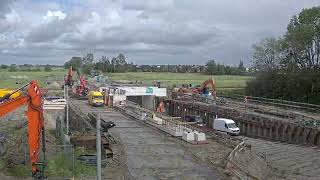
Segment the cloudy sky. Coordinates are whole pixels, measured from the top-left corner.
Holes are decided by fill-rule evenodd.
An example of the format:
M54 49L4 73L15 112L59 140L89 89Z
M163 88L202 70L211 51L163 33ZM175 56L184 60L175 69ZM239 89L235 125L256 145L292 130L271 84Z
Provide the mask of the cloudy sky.
M319 0L0 0L0 63L9 64L13 63L20 64L28 63L39 64L62 64L73 56L82 56L88 52L92 52L97 58L102 55L109 57L114 56L120 52L125 54L129 60L139 64L203 64L209 59L213 58L224 64L238 64L240 59L244 60L248 65L252 53L251 45L268 36L279 36L284 33L290 18L305 8L320 5Z

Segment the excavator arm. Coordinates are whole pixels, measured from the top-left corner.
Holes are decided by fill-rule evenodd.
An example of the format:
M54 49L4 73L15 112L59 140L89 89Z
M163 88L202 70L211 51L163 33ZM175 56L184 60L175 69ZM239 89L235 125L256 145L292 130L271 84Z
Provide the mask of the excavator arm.
M19 97L18 97L13 100L8 101L2 104L0 104L0 117L1 117L12 111L13 111L21 106L25 104L29 101L30 98L27 96L21 96Z
M27 95L18 97L14 99L9 100L0 102L0 118L8 113L13 111L22 106L28 104L27 116L28 118L28 132L29 152L32 174L35 177L39 178L43 176L43 171L38 169L36 165L43 165L39 162L40 150L40 139L42 135L43 150L45 153L44 130L43 110L42 108L41 93L39 87L35 81L31 81L27 90Z
M68 70L67 76L65 78L65 85L70 86L74 85L73 84L73 79L72 81L73 73L72 66L70 66Z

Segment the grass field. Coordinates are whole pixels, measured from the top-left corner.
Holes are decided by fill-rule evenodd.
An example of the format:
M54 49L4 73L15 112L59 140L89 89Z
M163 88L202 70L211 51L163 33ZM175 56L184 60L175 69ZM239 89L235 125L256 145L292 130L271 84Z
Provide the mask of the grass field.
M172 85L181 86L181 84L187 84L198 85L202 84L202 82L211 77L214 77L214 79L218 89L241 89L245 87L248 80L253 78L249 76L242 76L220 75L214 75L216 76L205 75L197 73L168 73L146 72L133 72L131 73L113 73L107 75L113 80L123 82L128 82L141 81L145 84L152 84L157 81L159 81L163 84L171 87Z
M190 84L190 83L194 86L202 84L202 82L210 78L210 75L205 75L198 73L168 73L146 72L130 72L126 73L107 73L107 76L113 80L119 82L124 82L128 83L137 81L147 85L153 85L156 81L160 81L162 86L173 87L171 86L175 85L179 87L183 84ZM23 71L13 72L9 72L4 70L0 70L0 88L16 88L32 80L37 80L41 87L46 87L45 80L50 79L56 79L60 81L66 73L66 70L62 69L56 69L49 72L42 71L32 72ZM242 89L246 86L246 82L252 78L248 76L242 76L220 75L213 76L214 77L218 90L223 91ZM77 76L74 77L77 79Z
M32 80L34 80L38 81L39 85L42 87L46 87L45 82L46 79L51 78L58 78L62 80L63 76L67 73L65 72L67 71L60 69L56 70L53 70L49 72L41 71L31 72L27 71L9 72L5 70L0 70L0 88L16 88L21 86L31 81Z

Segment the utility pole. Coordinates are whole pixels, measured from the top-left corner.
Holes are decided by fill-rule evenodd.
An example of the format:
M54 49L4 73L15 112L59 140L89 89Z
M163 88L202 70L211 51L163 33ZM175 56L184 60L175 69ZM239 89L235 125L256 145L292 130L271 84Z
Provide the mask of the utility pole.
M69 105L68 90L68 84L66 87L66 120L67 126L66 124L67 129L66 132L67 130L66 134L69 135Z
M65 82L63 88L64 86L64 98L66 98L66 85ZM63 81L64 83L64 80Z
M101 117L99 113L97 119L97 123L96 127L97 125L96 141L97 159L97 180L101 180Z

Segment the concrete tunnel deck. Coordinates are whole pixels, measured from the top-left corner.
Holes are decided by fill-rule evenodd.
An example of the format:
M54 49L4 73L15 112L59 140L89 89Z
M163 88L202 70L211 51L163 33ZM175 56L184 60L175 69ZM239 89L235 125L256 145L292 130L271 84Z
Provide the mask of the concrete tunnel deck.
M172 137L154 128L150 127L131 119L112 109L100 108L93 108L86 104L86 101L79 101L77 103L84 112L91 112L91 110L101 114L102 119L115 122L116 126L108 131L123 143L126 153L126 162L130 176L135 179L219 179L218 173L197 159L185 148L171 139Z

